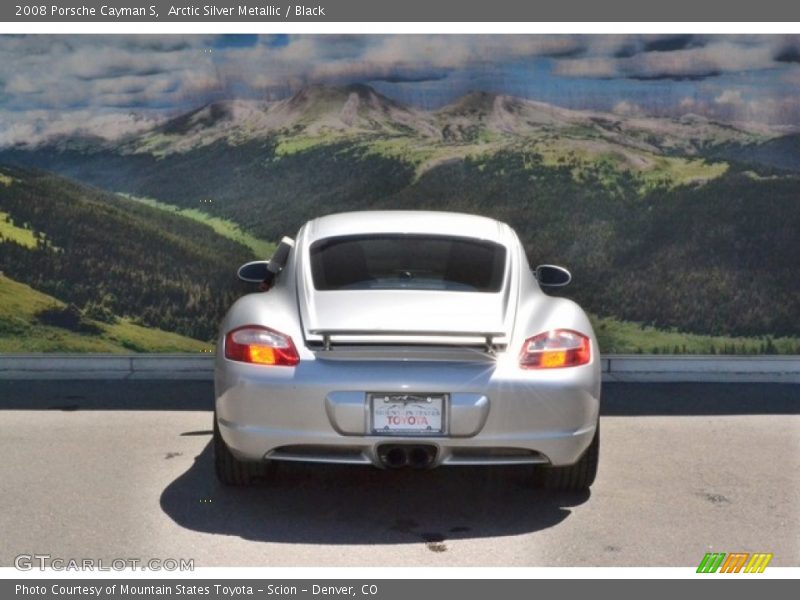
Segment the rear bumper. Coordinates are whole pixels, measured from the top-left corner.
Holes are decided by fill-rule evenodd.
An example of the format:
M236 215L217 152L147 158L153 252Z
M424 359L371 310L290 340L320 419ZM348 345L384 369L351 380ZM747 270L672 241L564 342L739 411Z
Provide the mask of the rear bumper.
M546 371L525 371L501 359L496 362L360 361L304 360L295 368L247 365L217 358L215 378L217 416L222 437L235 455L245 460L279 460L380 465L380 448L387 444L427 445L437 452L432 466L453 465L544 463L558 466L576 463L593 438L599 411L600 377L598 364ZM413 393L448 393L444 435L399 436L375 435L370 428L368 392L393 392Z

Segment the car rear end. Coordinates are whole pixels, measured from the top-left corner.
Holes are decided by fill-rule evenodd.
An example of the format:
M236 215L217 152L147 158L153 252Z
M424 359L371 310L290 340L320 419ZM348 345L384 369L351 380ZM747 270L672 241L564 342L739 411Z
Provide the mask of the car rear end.
M599 406L599 355L586 316L570 302L543 295L533 280L517 237L506 225L474 217L462 222L450 215L442 219L393 219L391 228L363 217L309 224L299 233L295 252L271 292L240 298L223 323L216 365L216 421L222 439L237 459L247 461L292 461L367 464L383 467L514 464L574 465L594 440Z

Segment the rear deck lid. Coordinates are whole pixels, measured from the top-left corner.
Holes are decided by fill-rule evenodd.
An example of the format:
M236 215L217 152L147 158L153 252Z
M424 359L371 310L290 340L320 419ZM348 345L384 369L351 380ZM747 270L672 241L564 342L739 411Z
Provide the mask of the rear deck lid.
M487 240L444 235L383 233L342 236L317 240L308 247L302 261L303 274L298 292L305 335L308 344L414 344L459 345L501 344L510 334L514 303L509 301L511 295L509 250L505 245Z

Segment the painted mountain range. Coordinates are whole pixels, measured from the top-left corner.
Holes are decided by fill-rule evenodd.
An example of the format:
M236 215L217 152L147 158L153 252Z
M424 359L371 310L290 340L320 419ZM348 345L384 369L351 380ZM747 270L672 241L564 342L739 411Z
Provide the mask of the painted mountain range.
M798 265L800 218L800 136L788 127L714 119L696 114L654 117L568 108L503 94L473 91L433 111L407 105L361 83L348 85L310 85L278 101L222 100L160 120L136 132L104 139L78 130L45 138L18 140L0 149L0 215L7 224L0 231L0 267L9 278L73 306L82 314L117 318L203 340L211 340L218 317L241 289L231 280L237 261L248 259L313 216L346 210L427 208L481 213L509 222L521 234L532 263L557 262L572 269L576 283L566 291L593 312L608 351L796 352L800 346L800 269ZM166 241L140 246L143 228ZM213 258L196 245L203 238L219 247ZM95 228L62 227L72 219L89 219ZM142 290L137 296L121 290L132 285ZM124 264L138 265L126 280ZM27 230L34 242L19 243ZM169 228L158 222L169 212Z

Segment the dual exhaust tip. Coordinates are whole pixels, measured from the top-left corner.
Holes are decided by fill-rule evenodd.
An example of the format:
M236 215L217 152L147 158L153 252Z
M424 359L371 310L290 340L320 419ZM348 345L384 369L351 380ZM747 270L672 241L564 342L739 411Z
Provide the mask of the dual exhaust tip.
M391 469L397 469L408 467L419 469L431 468L436 458L437 451L435 446L427 445L385 445L380 447L378 453L381 464L385 467Z

